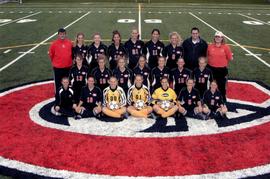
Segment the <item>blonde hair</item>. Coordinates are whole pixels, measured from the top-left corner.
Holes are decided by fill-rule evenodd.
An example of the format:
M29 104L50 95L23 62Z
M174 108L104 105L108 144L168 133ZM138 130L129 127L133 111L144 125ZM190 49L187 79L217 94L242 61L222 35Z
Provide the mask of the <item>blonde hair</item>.
M85 37L84 33L80 32L78 33L77 34L74 41L75 43L74 44L74 48L78 43L78 38L79 36L83 36L83 39ZM84 40L83 43L84 45Z
M176 36L178 40L177 45L181 45L183 40L182 39L181 35L177 32L173 31L175 32L171 32L169 35L169 40L171 40L172 36Z

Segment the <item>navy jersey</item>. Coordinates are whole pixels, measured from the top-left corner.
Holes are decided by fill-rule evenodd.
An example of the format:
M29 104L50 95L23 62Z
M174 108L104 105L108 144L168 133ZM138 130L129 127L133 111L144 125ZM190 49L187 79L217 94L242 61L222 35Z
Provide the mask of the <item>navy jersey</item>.
M82 88L80 100L81 102L82 100L83 104L82 106L88 109L92 109L91 110L95 107L96 107L98 103L102 103L102 97L103 95L100 89L101 88L95 87L94 88L90 90L88 86L86 86Z
M199 68L196 68L193 72L193 77L195 81L195 88L199 90L201 96L203 96L204 92L208 89L209 89L210 82L213 80L212 72L209 68L205 68L205 69L201 71Z
M152 69L151 74L151 78L153 90L152 91L160 87L161 87L161 85L160 80L163 78L161 77L165 77L169 78L170 73L170 69L168 67L164 67L163 69L158 68L160 67L156 67Z
M177 95L179 95L180 91L184 88L186 87L186 81L190 78L192 74L191 70L190 70L186 68L183 68L180 72L180 69L178 68L176 68L172 70L170 76L170 80L173 84L173 87Z
M71 87L69 87L66 89L65 90L62 86L57 90L56 94L56 98L55 105L57 106L61 106L59 107L68 109L72 108L72 107L74 103L74 93Z
M170 44L166 46L163 52L163 56L167 57L167 61L166 66L170 68L171 69L175 68L176 66L177 68L177 61L181 56L182 58L184 54L184 50L182 46L176 46L175 48Z
M73 91L74 91L74 97L76 104L79 100L80 94L82 87L86 85L88 71L88 67L86 66L82 66L79 70L78 68L75 64L71 69L70 72L69 77Z
M150 86L150 75L151 71L150 73L150 68L146 67L146 66L142 69L138 66L136 66L133 70L134 75L134 79L137 74L138 76L138 74L143 76L143 84L147 87L149 88Z
M137 65L139 57L142 55L142 50L144 46L144 42L140 40L137 40L134 44L130 38L126 43L125 41L125 48L127 51L129 59L129 63L128 66L131 70L132 69Z
M132 83L133 77L133 73L130 69L126 68L125 69L123 72L118 68L116 68L113 72L113 76L115 76L118 80L118 84L121 88L122 87L126 94L127 94L127 92Z
M88 50L88 55L89 61L88 61L90 64L90 68L93 69L98 66L97 60L98 60L99 55L103 55L107 56L107 46L102 43L97 47L96 47L93 42L89 47Z
M220 106L220 105L224 105L224 104L221 92L217 90L213 93L212 94L211 90L208 90L204 93L203 98L203 103L208 106L208 107L210 110L215 112Z
M200 95L198 90L194 88L193 87L190 93L187 88L183 88L180 93L178 97L178 101L180 102L181 106L182 106L187 110L193 110L197 105L197 104L200 100Z
M110 69L112 70L116 68L117 66L117 60L120 56L121 57L127 56L127 52L123 44L121 42L119 46L120 47L116 47L114 43L112 43L108 48L108 54L110 65Z
M92 72L92 74L94 77L96 81L96 86L100 88L103 91L106 87L110 86L109 85L108 81L112 74L112 72L107 68L106 68L102 71L101 72L100 68L96 67Z
M86 58L87 56L88 47L86 45L82 45L80 48L77 44L76 46L72 48L72 56L74 60L75 56L79 54L82 55L83 59L83 65L88 65Z
M155 43L151 40L149 41L145 44L145 45L143 49L143 53L146 57L148 61L148 64L150 68L154 68L154 67L158 66L158 57L162 56L162 52L164 49L165 45L160 41L158 41Z

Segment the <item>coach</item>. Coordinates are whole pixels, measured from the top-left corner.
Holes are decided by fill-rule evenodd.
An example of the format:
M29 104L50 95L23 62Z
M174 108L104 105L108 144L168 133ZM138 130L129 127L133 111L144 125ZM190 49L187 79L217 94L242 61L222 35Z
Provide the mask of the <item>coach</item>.
M218 88L222 94L224 100L226 103L226 88L228 72L228 64L233 58L230 48L225 42L224 34L219 31L215 33L215 35L213 43L209 45L207 51L208 63L209 67L212 71L214 79L217 81L218 87Z
M54 72L55 87L55 91L60 88L61 84L61 80L63 77L67 77L69 76L69 72L72 65L72 42L68 39L66 37L66 30L62 28L61 27L58 31L58 39L52 42L52 43L49 49L49 54L52 64Z
M207 47L208 46L206 42L206 41L201 38L200 37L200 32L198 28L197 27L193 27L191 30L191 37L185 40L184 41L183 43L184 53L185 67L191 70L193 70L198 67L198 58L204 56L202 57L206 57Z

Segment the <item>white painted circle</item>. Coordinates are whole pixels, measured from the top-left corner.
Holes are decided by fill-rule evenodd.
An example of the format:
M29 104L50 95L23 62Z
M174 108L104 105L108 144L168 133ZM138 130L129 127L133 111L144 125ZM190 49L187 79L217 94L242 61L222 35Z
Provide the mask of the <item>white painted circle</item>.
M118 19L117 22L120 23L134 23L137 21L134 19Z
M160 19L145 19L144 22L147 23L162 23L162 20Z

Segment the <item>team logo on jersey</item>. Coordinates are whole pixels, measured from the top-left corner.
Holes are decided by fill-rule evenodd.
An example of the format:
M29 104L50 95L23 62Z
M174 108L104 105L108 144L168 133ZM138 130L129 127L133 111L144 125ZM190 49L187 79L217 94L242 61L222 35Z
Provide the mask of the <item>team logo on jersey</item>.
M162 96L164 97L168 97L170 95L167 93L163 93Z
M230 81L228 87L228 121L211 119L205 121L188 117L181 120L176 120L172 117L165 119L154 119L150 118L144 119L130 117L119 121L90 118L76 120L72 117L56 116L51 113L54 99L54 87L52 82L43 82L16 88L0 93L0 133L0 172L22 175L26 178L30 178L34 175L39 175L43 177L70 178L101 178L138 177L144 178L151 177L157 177L176 178L181 176L187 178L240 178L270 173L269 141L270 135L270 94L269 87L254 82L238 81Z

